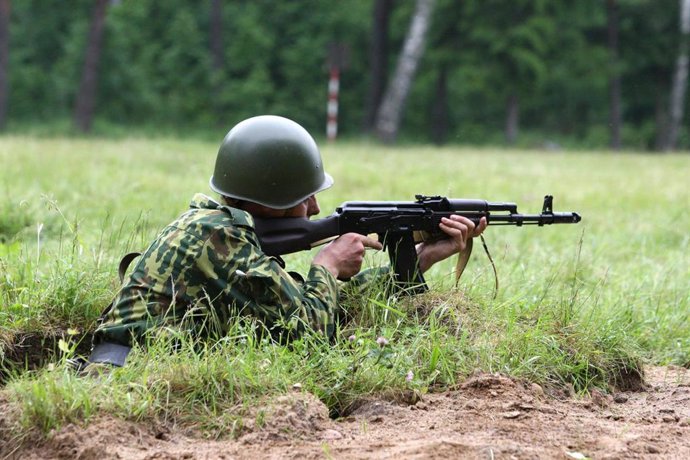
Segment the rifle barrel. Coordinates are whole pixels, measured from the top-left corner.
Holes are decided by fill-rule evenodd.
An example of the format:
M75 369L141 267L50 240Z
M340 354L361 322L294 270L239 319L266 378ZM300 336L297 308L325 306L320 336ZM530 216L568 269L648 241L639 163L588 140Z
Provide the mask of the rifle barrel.
M539 226L555 224L574 224L581 221L581 216L577 213L553 213L531 214L509 214L505 215L497 214L490 214L487 222L491 225L514 225L518 226L527 225L537 225Z

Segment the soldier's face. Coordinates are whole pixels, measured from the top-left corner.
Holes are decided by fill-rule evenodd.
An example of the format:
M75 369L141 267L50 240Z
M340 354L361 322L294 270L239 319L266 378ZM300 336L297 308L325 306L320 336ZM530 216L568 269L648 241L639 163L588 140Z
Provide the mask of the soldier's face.
M269 218L294 217L308 218L319 213L320 209L316 197L313 195L294 207L284 210L271 208L252 202L243 202L240 207L244 210L257 217Z
M294 207L286 210L284 217L303 217L307 218L316 215L320 212L320 208L314 194L301 203Z

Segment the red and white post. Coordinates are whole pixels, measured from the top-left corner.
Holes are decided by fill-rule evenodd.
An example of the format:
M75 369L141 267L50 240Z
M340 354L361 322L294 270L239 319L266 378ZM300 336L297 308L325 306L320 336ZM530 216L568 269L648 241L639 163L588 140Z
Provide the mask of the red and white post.
M333 141L337 138L338 124L338 104L339 82L339 68L336 66L331 66L330 71L330 75L328 87L327 120L327 125L326 130L328 141Z

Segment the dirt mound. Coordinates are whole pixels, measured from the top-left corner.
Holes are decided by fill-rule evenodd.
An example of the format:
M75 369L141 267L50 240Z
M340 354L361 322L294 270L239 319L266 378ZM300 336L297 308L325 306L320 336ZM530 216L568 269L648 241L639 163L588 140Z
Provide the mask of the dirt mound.
M245 417L243 433L240 437L240 441L247 444L259 442L297 440L314 440L320 438L321 432L332 429L332 423L327 406L313 395L306 392L297 391L292 393L268 400L265 404L250 409L249 415Z
M616 459L639 458L690 458L690 371L682 368L648 368L646 391L624 391L612 394L593 393L587 397L555 397L535 385L516 381L500 375L478 373L451 391L424 395L422 399L400 403L375 399L361 400L348 416L335 421L328 418L326 407L312 395L299 390L271 400L248 411L244 432L236 439L207 440L192 436L173 427L168 430L120 420L102 419L86 427L71 425L55 433L41 445L29 446L13 454L12 458L141 459L319 458L359 459L419 458L507 458L526 459L579 458Z
M249 409L243 418L241 433L236 440L212 441L196 438L181 430L105 417L100 418L85 426L71 424L49 434L47 438L38 445L25 445L23 449L5 453L10 458L35 459L59 459L102 460L114 458L145 459L224 458L222 452L231 452L231 457L241 456L247 445L253 446L300 441L317 441L325 439L337 439L342 436L332 428L334 423L329 417L327 407L316 397L306 392L297 391L269 399L263 404Z
M145 452L155 444L156 438L156 432L145 425L107 417L98 420L84 427L73 424L68 425L56 432L51 433L46 441L40 446L22 454L21 458L32 459L67 459L96 460L113 458L113 447L117 445L117 449L126 459L127 453L130 449Z

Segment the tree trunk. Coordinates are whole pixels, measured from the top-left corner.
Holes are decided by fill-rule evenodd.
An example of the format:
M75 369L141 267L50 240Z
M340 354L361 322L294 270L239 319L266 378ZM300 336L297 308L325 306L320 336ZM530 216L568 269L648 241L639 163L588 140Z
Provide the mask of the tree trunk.
M372 40L370 50L370 83L366 103L366 111L364 123L364 129L368 132L373 130L376 118L376 114L382 98L387 79L388 57L388 28L390 15L393 5L392 0L376 0L374 8L372 31Z
M210 25L209 30L209 49L211 57L212 74L211 77L211 88L212 96L211 109L214 113L217 127L222 127L226 117L223 114L223 99L221 95L223 88L224 81L223 74L224 60L223 37L222 0L211 0L209 21Z
M438 145L442 145L446 142L448 130L449 120L448 98L447 91L447 72L446 67L442 65L437 76L434 100L432 111L432 138L434 143Z
M11 0L0 0L0 130L4 128L6 119L9 90L9 31L10 24Z
M688 40L690 37L690 0L680 0L680 30L681 34L679 51L676 62L675 72L673 78L669 103L670 107L670 122L669 129L664 150L675 150L678 146L678 140L680 128L683 120L685 100L687 85L689 60L688 55Z
M108 0L96 0L92 15L81 79L76 99L74 114L74 120L76 128L80 131L86 133L90 131L92 123L95 107L95 102L98 79L99 64L100 60L105 19Z
M517 94L511 93L507 100L506 107L505 141L509 145L514 145L517 139L519 124L519 100Z
M668 110L666 98L661 96L661 92L657 92L655 99L655 122L656 138L653 146L654 150L661 151L665 149L668 142L669 127L668 118Z
M619 48L618 44L619 30L618 7L617 0L607 0L608 43L610 66L609 89L609 111L610 147L615 150L619 150L621 146L621 136L620 134L622 121L621 108L621 85L620 72L618 67L619 63Z
M222 0L211 0L210 17L210 35L209 39L210 43L210 48L212 63L212 67L214 71L219 71L223 68L224 58L222 34Z
M415 9L396 68L392 80L388 86L377 114L376 125L376 134L378 138L387 143L395 142L398 134L400 122L406 99L409 93L417 67L424 51L426 34L429 28L434 6L434 0L417 0Z

